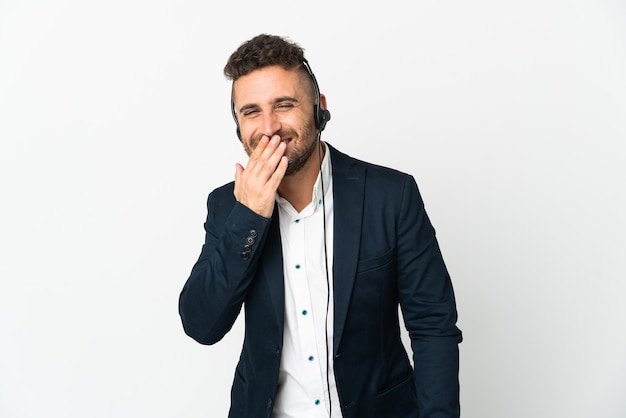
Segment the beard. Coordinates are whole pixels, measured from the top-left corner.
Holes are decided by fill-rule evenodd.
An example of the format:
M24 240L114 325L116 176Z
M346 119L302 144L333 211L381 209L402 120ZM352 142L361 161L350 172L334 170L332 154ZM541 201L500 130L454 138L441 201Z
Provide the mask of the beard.
M301 170L309 160L318 144L318 132L314 125L313 120L304 126L300 136L294 129L289 129L281 130L275 133L281 138L291 138L290 144L298 147L285 154L288 159L288 166L285 173L285 176L293 175ZM256 147L263 136L260 134L252 137L248 146L244 141L244 149L249 156Z
M312 139L309 144L306 148L296 155L292 156L288 156L288 166L285 173L285 176L289 176L294 174L301 170L312 155L317 145L318 145L317 134L316 132L312 132Z

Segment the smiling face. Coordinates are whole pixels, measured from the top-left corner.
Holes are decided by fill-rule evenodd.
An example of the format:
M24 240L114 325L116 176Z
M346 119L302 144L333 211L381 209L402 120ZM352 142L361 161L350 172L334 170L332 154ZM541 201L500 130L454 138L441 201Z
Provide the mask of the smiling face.
M297 69L287 70L279 66L269 66L254 71L237 79L233 85L233 97L236 115L241 132L241 139L247 154L251 154L263 136L271 137L276 134L287 145L285 154L290 162L286 175L294 174L307 164L316 146L317 132L313 118L314 97L311 82L306 73Z

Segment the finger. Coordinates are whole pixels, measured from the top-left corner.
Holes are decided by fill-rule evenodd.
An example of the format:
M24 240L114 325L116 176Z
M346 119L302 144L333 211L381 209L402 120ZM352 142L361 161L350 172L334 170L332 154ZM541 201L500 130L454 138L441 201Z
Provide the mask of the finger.
M276 151L282 144L280 136L274 134L269 140L261 154L259 158L259 162L265 163L272 158ZM274 161L277 163L279 160Z
M266 136L262 136L251 154L245 169L246 175L259 176L261 175L267 162L267 160L271 153L275 148L272 146L270 138Z
M288 167L288 160L287 156L281 156L277 166L275 170L272 174L268 181L268 185L273 188L277 189L285 174Z
M266 162L266 166L268 171L270 171L269 175L273 174L280 162L285 153L286 149L286 143L280 141L279 143L272 153L269 156Z
M261 158L268 145L270 141L270 138L266 136L262 136L252 153L250 155L250 159L248 165L252 162L253 163Z
M275 170L286 149L286 144L282 143L278 135L274 135L271 139L268 138L269 142L263 144L265 147L260 154L257 154L251 157L246 170L248 174L257 177L261 179L268 180Z

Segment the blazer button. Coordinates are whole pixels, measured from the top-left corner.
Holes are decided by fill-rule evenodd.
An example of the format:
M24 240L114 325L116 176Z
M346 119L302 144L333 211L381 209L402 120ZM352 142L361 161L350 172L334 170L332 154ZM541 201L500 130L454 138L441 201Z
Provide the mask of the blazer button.
M249 254L248 252L244 252L241 254L241 258L244 260L248 260L249 258Z
M255 240L254 237L250 236L246 238L246 243L250 245L254 244Z
M257 237L257 231L255 229L251 229L249 233L250 237L255 238Z

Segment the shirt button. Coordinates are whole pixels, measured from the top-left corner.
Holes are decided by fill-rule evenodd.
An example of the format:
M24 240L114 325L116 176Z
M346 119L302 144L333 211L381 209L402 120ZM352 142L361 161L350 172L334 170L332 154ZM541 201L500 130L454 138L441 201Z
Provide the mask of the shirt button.
M317 399L314 401L315 405L319 405L320 404L320 400L318 399Z
M296 264L295 267L296 269L300 269L301 267L301 265L300 264Z
M303 310L301 313L303 314L301 315L307 315L308 313L308 311L307 310Z
M309 356L308 359L309 361L313 361L314 360L314 356Z

